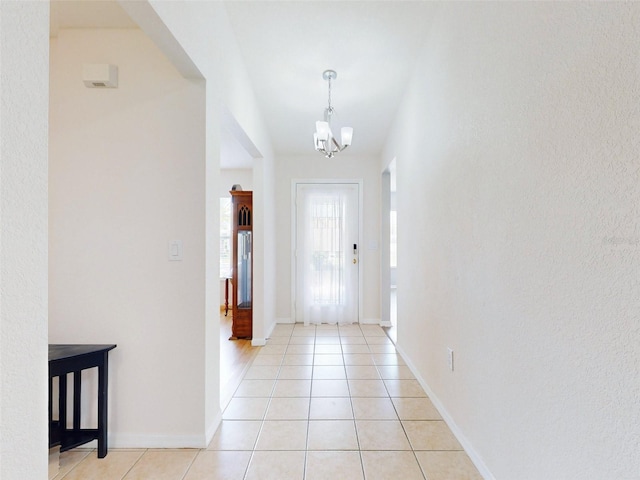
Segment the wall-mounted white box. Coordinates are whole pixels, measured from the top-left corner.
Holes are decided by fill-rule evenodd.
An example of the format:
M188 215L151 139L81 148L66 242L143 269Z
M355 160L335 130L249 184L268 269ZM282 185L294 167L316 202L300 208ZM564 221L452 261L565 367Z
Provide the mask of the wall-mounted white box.
M104 64L83 64L83 82L87 88L118 88L118 68L116 65Z

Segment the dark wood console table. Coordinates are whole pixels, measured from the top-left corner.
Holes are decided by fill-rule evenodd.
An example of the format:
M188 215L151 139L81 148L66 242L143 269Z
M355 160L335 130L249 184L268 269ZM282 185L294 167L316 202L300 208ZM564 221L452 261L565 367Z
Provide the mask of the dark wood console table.
M98 440L97 457L104 458L107 454L107 407L108 385L108 352L116 347L116 345L91 345L79 344L73 345L49 344L49 448L60 445L60 451L64 452L93 440ZM98 424L97 429L80 429L81 411L81 371L90 368L98 367ZM73 373L73 411L72 428L67 427L67 377L68 373ZM53 398L52 389L54 377L59 377L58 420L53 420Z

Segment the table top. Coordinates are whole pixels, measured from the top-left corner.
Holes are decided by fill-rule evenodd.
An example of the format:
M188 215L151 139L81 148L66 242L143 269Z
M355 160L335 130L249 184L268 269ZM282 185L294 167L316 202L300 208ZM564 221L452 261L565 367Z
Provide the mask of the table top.
M49 354L48 352L49 361L53 361L72 358L95 353L105 352L113 349L118 345L114 344L49 344Z

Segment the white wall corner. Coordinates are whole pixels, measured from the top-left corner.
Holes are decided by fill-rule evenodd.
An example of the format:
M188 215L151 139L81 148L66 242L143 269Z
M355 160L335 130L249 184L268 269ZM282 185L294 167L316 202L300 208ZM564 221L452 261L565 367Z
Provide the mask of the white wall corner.
M277 325L277 320L273 319L275 320L268 324L265 333L265 338L268 339L271 337L276 325Z
M466 436L456 423L452 417L421 375L418 370L400 346L396 345L396 349L400 355L412 372L443 419L450 429L482 476L486 480L496 480L496 479Z
M273 331L275 325L274 321L267 325L265 321L264 337L257 337L254 335L251 341L251 345L255 347L260 347L266 345L268 339Z
M212 440L217 430L221 423L222 419L222 410L218 409L215 417L207 429L205 435L205 445L208 446Z
M380 318L364 318L360 319L360 321L361 324L372 325L379 325L383 326Z
M149 38L153 41L180 73L183 77L194 79L200 79L204 78L200 70L167 25L164 18L158 15L156 8L148 2L120 2L119 4Z

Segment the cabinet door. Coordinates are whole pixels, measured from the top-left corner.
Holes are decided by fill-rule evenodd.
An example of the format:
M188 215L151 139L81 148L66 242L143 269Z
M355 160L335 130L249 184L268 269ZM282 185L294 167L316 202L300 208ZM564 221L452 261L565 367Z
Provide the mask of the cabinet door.
M232 338L252 338L252 272L253 268L252 259L252 192L231 192L234 206L233 211L233 268L232 281L233 285L232 310L233 321L232 326Z

